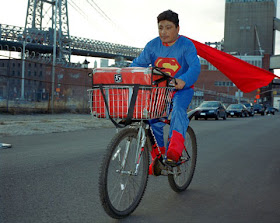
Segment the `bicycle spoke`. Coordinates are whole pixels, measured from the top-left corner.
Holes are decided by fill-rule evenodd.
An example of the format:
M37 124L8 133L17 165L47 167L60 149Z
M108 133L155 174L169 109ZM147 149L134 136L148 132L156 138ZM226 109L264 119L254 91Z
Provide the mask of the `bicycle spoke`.
M120 202L122 201L122 198L124 194L126 188L127 182L126 182L124 187L121 191L123 192L120 194L120 198L117 206L120 206ZM128 179L127 180L128 182Z

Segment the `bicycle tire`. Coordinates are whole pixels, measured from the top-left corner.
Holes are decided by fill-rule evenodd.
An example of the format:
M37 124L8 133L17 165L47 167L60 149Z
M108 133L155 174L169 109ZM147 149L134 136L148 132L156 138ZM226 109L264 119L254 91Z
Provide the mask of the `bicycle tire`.
M143 150L139 167L139 171L137 176L130 174L117 172L118 170L129 171L135 169L136 150L137 134L138 133L137 129L128 128L122 130L114 136L108 146L101 165L99 179L99 195L101 203L106 213L113 218L120 219L130 215L138 206L144 194L147 185L148 177L148 172L149 158L148 149L146 143L144 150ZM129 148L125 167L121 169L121 161L124 155L125 145ZM115 180L113 180L115 176Z
M189 159L184 163L177 167L173 167L173 170L174 174L168 174L168 181L171 188L176 192L182 192L186 190L190 184L193 178L195 170L197 158L197 143L195 134L192 128L189 126L186 133L185 146L185 148L183 152L182 157L187 157L185 156L189 155ZM180 169L179 173L175 173Z

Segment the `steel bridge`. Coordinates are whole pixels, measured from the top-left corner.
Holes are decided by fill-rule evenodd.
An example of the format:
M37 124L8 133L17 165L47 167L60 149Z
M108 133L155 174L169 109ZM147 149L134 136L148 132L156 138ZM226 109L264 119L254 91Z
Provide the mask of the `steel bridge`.
M14 51L19 52L23 52L24 46L26 51L33 52L39 57L49 58L51 63L51 55L53 51L53 29L50 28L41 30L31 28L24 32L24 27L20 27L11 25L0 24L0 50ZM64 39L63 41L67 42L71 41L71 55L95 57L114 59L117 57L122 57L127 60L131 61L140 54L143 49L124 45L107 42L85 38L80 37L70 36L70 39Z

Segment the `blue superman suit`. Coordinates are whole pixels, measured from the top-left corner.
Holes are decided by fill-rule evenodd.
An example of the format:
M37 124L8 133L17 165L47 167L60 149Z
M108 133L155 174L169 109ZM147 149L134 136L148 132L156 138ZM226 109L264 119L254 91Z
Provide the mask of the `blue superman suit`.
M142 52L133 62L130 66L137 67L145 67L152 66L165 67L164 71L177 78L182 80L186 83L184 88L175 92L173 99L173 108L171 118L169 137L170 138L169 149L171 149L171 144L179 154L182 153L185 136L189 122L187 115L187 109L190 103L194 93L193 88L194 83L197 81L200 71L200 64L195 47L189 39L183 36L178 36L177 41L171 46L165 46L158 37L152 40L147 44ZM156 139L158 147L164 147L163 128L165 124L156 120L150 120L152 131Z

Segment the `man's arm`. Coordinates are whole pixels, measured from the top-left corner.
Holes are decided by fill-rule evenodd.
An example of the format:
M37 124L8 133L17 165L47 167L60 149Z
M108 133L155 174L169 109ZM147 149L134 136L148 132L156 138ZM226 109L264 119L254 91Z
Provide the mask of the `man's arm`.
M132 63L131 62L130 67L147 67L151 64L150 51L148 44L147 44L144 49L138 57L134 59Z
M191 87L197 80L200 73L201 66L199 60L198 55L197 57L197 52L193 43L190 41L187 47L188 49L186 54L185 55L185 59L187 62L189 66L189 68L187 72L183 74L179 77L177 78L185 82L185 86L187 87Z

